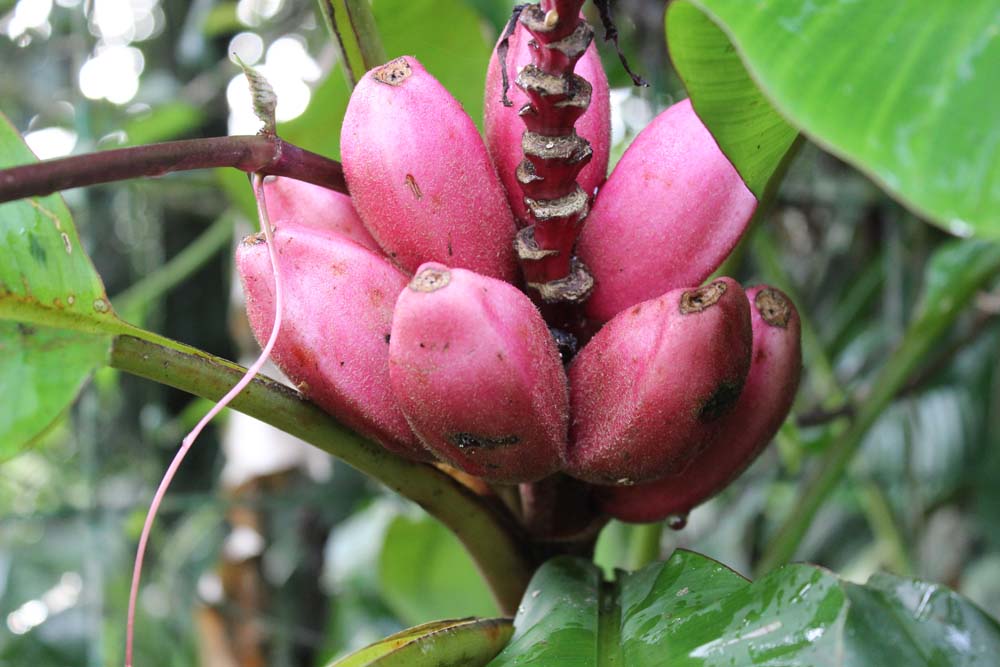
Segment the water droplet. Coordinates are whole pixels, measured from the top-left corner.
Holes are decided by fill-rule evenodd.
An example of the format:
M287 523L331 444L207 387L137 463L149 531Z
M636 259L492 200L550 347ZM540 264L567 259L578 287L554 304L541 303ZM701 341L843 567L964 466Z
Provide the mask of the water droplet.
M672 514L667 517L666 521L669 528L676 531L682 530L686 527L688 520L688 515L685 513L681 514Z
M955 235L964 238L970 237L974 231L974 227L969 223L961 219L956 218L948 221L947 224L948 230Z
M100 313L104 313L108 312L109 308L108 302L101 298L97 298L93 303L93 307L96 312Z

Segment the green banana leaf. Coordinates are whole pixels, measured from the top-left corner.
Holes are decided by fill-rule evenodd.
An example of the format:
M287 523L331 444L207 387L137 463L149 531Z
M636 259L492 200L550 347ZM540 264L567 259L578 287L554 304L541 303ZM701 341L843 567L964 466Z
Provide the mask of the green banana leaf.
M809 0L673 0L666 13L667 42L676 68L688 89L695 109L758 197L799 129L821 146L854 165L921 216L954 233L1000 238L1000 125L996 121L1000 100L1000 6L993 0L930 3L916 0L879 0L824 2Z
M400 632L333 662L327 667L483 667L495 656L509 640L513 631L510 619L467 619L429 622Z
M604 581L598 567L581 559L560 557L547 562L532 579L514 622L514 638L488 667L527 665L534 667L740 667L744 666L797 667L981 666L996 665L1000 651L1000 625L971 603L945 587L879 574L864 585L853 584L820 567L801 564L784 566L753 583L708 557L678 550L665 562L656 563L633 573L619 573L613 581Z
M58 194L0 204L0 336L0 445L0 460L11 457L36 440L72 402L92 370L101 365L107 356L111 338L103 333L115 318L103 286L81 243L67 207ZM0 113L0 168L35 162L35 158L12 124Z

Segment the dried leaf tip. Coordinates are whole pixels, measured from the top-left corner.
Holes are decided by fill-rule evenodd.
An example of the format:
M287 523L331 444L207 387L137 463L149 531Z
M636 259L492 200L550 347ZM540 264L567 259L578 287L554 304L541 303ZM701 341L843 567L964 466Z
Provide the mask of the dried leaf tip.
M273 88L266 78L253 68L245 64L237 54L233 52L232 59L242 70L248 81L250 88L254 113L260 121L265 124L260 133L271 136L276 136L276 118L275 114L277 101L277 97Z

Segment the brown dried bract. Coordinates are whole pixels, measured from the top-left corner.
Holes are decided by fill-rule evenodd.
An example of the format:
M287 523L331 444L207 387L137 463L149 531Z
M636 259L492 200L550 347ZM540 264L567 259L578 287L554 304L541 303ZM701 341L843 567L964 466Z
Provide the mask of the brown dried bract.
M570 263L570 274L564 278L543 283L528 282L528 286L538 292L543 301L550 303L566 302L573 303L583 303L592 291L594 286L594 279L588 268L574 256Z
M241 244L244 246L254 246L262 244L266 242L265 236L263 232L258 232L247 236L242 239Z
M791 305L785 296L773 288L765 288L758 293L754 300L754 305L760 314L763 320L772 326L783 328L787 326L792 310Z
M415 275L409 284L409 288L414 291L421 292L432 292L445 287L450 283L451 277L451 272L445 269L428 268Z
M393 86L399 86L412 75L412 69L408 62L403 57L399 57L374 70L372 76L377 80L382 83Z
M680 300L679 310L683 314L692 314L702 312L718 302L727 289L727 285L722 281L715 281L707 285L693 290L689 290L683 293Z

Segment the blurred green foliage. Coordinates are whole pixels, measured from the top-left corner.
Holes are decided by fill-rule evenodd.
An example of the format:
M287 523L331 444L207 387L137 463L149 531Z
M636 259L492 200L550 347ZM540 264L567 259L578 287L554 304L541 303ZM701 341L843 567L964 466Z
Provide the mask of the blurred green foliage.
M190 665L205 661L213 626L202 612L209 610L238 629L258 628L257 641L270 665L317 665L408 625L444 613L487 613L487 601L464 585L472 568L442 530L342 465L325 477L300 462L273 470L236 489L220 487L227 460L220 450L221 423L196 446L168 497L153 536L138 622L137 663ZM859 173L807 142L794 160L770 208L729 266L743 283L769 282L789 287L815 336L806 348L805 373L793 415L775 446L724 494L692 513L687 529L662 535L660 554L679 546L694 549L748 574L799 497L794 492L873 390L872 383L915 312L928 258L952 237L914 217ZM204 404L185 395L109 371L101 371L69 412L30 450L0 464L0 664L121 665L128 580L141 516L165 464ZM847 476L816 518L796 555L861 582L878 569L954 585L994 615L1000 615L1000 359L1000 296L994 291L978 295L869 432ZM265 47L293 34L322 69L308 111L280 129L289 141L334 156L346 90L320 17L311 3L161 1L153 10L154 31L131 47L141 50L144 66L137 95L124 104L86 98L79 87L79 71L99 42L79 3L54 4L45 25L0 41L0 107L24 133L56 126L75 133L75 153L128 143L225 134L230 111L225 91L238 70L227 59L236 33L255 33ZM230 255L214 245L165 279L159 272L221 218L237 215L234 201L250 193L242 173L224 176L226 197L212 174L189 172L158 180L124 183L65 193L83 243L113 299L137 283L154 286L128 305L151 329L232 359L247 350L247 334L229 297L232 288ZM413 52L452 89L478 121L486 59L507 15L508 4L497 0L378 0L373 4L389 57ZM654 111L685 95L664 56L662 2L624 0L615 7L630 63L655 84L649 89L616 92L622 128L617 154ZM607 567L632 566L650 532L613 523L599 541L598 560ZM423 564L406 559L432 559L447 586L405 588L398 582ZM249 515L261 540L244 560L233 560L235 526ZM220 594L226 567L239 569L256 603ZM602 52L613 86L626 82L614 53ZM23 1L0 3L4 24ZM263 434L239 447L268 446ZM393 546L402 534L412 551Z

